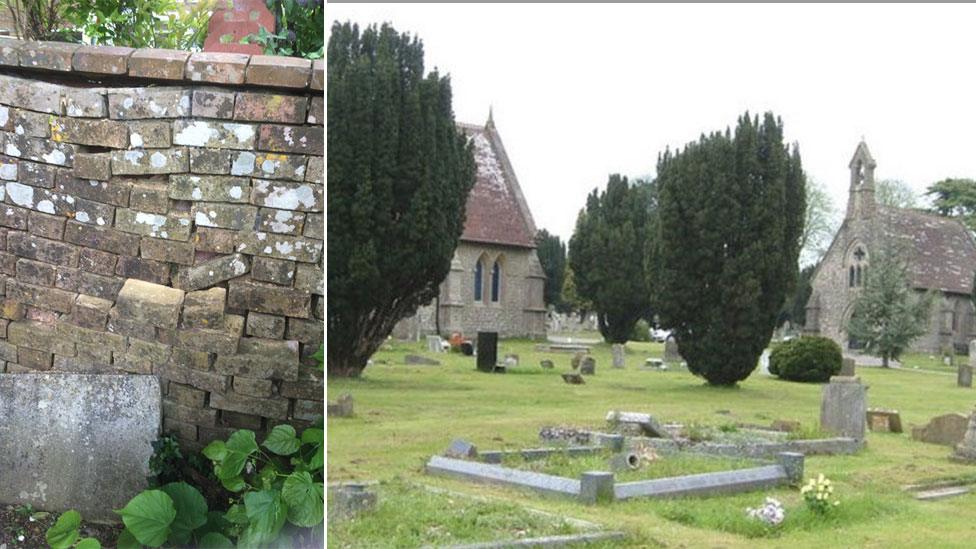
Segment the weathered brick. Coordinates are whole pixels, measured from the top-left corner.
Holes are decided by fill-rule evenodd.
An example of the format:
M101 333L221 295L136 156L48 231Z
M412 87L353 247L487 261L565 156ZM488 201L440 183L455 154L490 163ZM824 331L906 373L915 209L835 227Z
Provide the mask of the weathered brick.
M228 84L242 84L245 80L245 69L250 56L242 54L215 52L194 52L186 63L185 76L186 80Z
M114 300L122 286L123 281L116 277L104 276L79 269L59 267L56 274L56 287L73 292L110 300Z
M114 353L124 353L127 347L127 339L122 335L81 326L74 322L63 319L57 325L56 331L57 335L65 340L86 345L96 346L111 350Z
M224 426L236 429L248 429L256 431L263 429L264 418L258 415L249 414L236 412L228 410L222 410L218 416L218 425ZM220 391L222 393L227 391Z
M170 268L168 264L141 258L125 256L118 259L116 270L117 275L127 278L132 278L163 285L168 285L170 281Z
M175 199L195 201L242 203L248 203L250 198L250 183L248 179L239 177L175 174L169 177L169 197Z
M217 353L231 355L236 352L239 337L232 334L222 329L189 329L176 332L174 346L178 348L187 350ZM233 315L225 315L225 319Z
M24 347L18 347L18 363L22 366L33 370L46 371L51 369L53 362L53 353Z
M109 312L109 321L107 327L107 331L117 334L146 341L156 341L156 328L150 325L141 322L119 317L118 309L114 308Z
M43 82L34 79L21 78L3 75L0 79L0 103L11 106L60 115L63 85Z
M119 255L134 255L138 254L139 237L113 229L84 224L73 221L66 222L64 241ZM76 266L72 262L66 266Z
M121 318L134 321L143 322L150 325L163 328L173 328L177 326L184 297L184 292L180 290L139 280L130 279L126 281L116 300L116 308Z
M318 295L324 295L324 272L320 265L313 264L298 264L297 271L295 277L295 289Z
M323 191L322 186L311 183L296 183L258 179L254 179L251 195L251 203L256 205L283 210L302 211L311 211L315 212L322 211L323 205Z
M247 258L240 254L234 254L208 260L193 266L181 268L176 279L176 286L187 291L191 291L206 288L221 282L242 276L251 269Z
M173 418L163 417L163 432L174 435L182 441L196 441L198 436L198 426L193 424L172 419Z
M24 319L26 306L23 304L12 299L3 299L0 303L0 318L16 321Z
M55 331L53 327L33 321L21 321L8 324L7 338L8 342L19 347L26 347L53 352L61 356L75 356L75 343L65 339Z
M128 356L142 360L147 360L155 366L164 364L171 359L172 353L171 347L157 342L134 339L129 339L127 348L125 352L126 356Z
M256 142L256 127L252 124L231 123L202 120L175 120L173 130L173 145L183 145L197 147L205 147L223 149L236 149L253 150Z
M174 148L170 149L112 151L112 157L111 170L114 175L140 175L155 174L184 173L189 171L188 154L185 148Z
M177 118L191 115L191 91L183 88L131 88L123 90L114 90L108 94L109 114L110 118L127 120L159 118Z
M125 149L129 147L129 129L127 125L121 122L105 119L89 119L64 117L50 121L51 139L56 142L62 142L120 149Z
M51 136L51 131L50 127L52 119L51 115L22 109L14 109L10 114L12 119L10 124L13 132L18 136L47 138Z
M0 319L0 339L5 339L7 336L7 328L9 321L5 319ZM0 360L4 360L1 355Z
M129 58L129 76L157 79L174 80L183 80L185 64L191 53L187 51L160 49L151 49L145 48L136 50Z
M44 189L40 189L14 182L8 182L7 187L8 198L20 206L35 209L45 213L73 218L80 222L99 225L111 224L114 214L114 208L98 202Z
M141 242L140 247L140 254L142 258L164 262L185 265L193 265L194 253L193 245L188 242L182 242L144 237Z
M19 258L14 254L4 252L0 252L0 274L11 276L15 276L16 272L16 264Z
M234 411L244 413L249 413L271 418L282 419L288 419L289 400L280 398L267 399L251 397L234 393L221 394L217 393L211 393L210 406L217 409Z
M223 325L224 320L224 310L226 299L226 288L212 288L205 291L192 291L187 294L183 305L182 327L187 328L210 328Z
M104 330L108 320L108 315L113 303L111 300L104 299L87 295L79 295L76 299L70 317L70 322L82 327L97 330Z
M104 118L108 116L108 111L105 88L83 88L63 87L64 105L64 114L73 117L98 118Z
M323 125L325 119L324 114L324 100L322 96L311 97L310 108L309 106L308 115L306 121L309 124Z
M271 397L273 385L272 381L267 379L253 379L239 376L235 376L233 380L233 388L235 393L251 396L265 398Z
M239 343L239 353L248 355L264 357L270 360L286 364L297 362L299 353L298 345L296 341L259 338L242 338Z
M190 170L192 173L221 175L230 173L231 167L231 163L238 153L236 151L225 149L190 148Z
M128 123L130 144L134 148L168 148L172 145L171 124L165 121L137 121Z
M7 206L0 206L0 226L10 227L14 229L27 230L28 226L28 218L29 210L18 207L6 205ZM0 190L0 198L4 197L4 192ZM0 189L4 186L0 185Z
M215 227L236 230L249 230L254 227L257 215L257 208L253 206L210 202L194 202L191 211L195 225L203 227Z
M280 339L284 336L286 325L285 317L249 311L247 315L246 334L254 337L276 339Z
M0 341L0 361L17 362L17 348L16 346L4 341Z
M79 268L86 271L106 276L110 276L114 275L117 258L117 256L113 254L89 248L82 248L79 259Z
M75 149L74 145L67 143L58 143L46 138L29 138L6 133L4 151L6 155L59 166L72 166Z
M296 96L260 93L241 92L237 94L234 110L234 120L261 121L298 124L302 124L305 122L308 103L308 98L303 96Z
M25 319L32 320L48 325L53 326L57 321L59 317L59 313L49 310L28 305L26 309Z
M27 41L20 46L20 66L25 67L41 68L56 71L68 72L72 70L72 59L74 52L80 49L81 45L49 41Z
M305 177L305 181L307 181L322 184L324 179L324 172L323 157L317 156L310 156L308 159L306 176Z
M324 239L324 214L307 213L303 231L303 236L315 239L322 240Z
M142 375L148 375L153 374L153 364L147 359L133 355L125 354L113 354L113 365L125 372Z
M190 217L174 212L164 215L138 211L129 209L119 208L116 213L115 227L120 231L152 237L170 240L185 241L189 240L191 228Z
M206 392L180 383L171 382L169 386L168 399L182 406L194 408L203 408L205 404Z
M79 249L75 246L22 233L10 233L7 238L8 251L18 256L63 266L75 267L78 263Z
M136 49L125 47L97 46L83 46L73 53L72 66L75 71L103 74L111 74L115 75L126 74L128 70L128 59Z
M246 80L248 84L295 88L306 88L311 76L312 61L300 58L263 55L252 55L246 71Z
M310 85L311 90L324 90L324 85L325 77L324 72L325 64L324 59L318 59L313 61L312 73Z
M297 181L304 181L307 157L299 155L289 155L278 153L255 153L248 151L242 151L232 158L231 174L235 175L259 177L267 179L285 179Z
M320 400L296 400L294 405L293 418L308 421L315 421L322 418L324 414L324 403Z
M60 240L64 237L65 218L46 214L39 212L33 211L29 213L28 227L28 231L32 234L55 240Z
M83 361L100 364L107 365L111 364L113 353L111 349L100 345L88 344L80 344L76 343L76 358ZM74 320L69 317L69 321Z
M260 231L291 235L296 236L301 235L305 219L305 214L300 212L285 210L266 208L259 208L256 229Z
M176 348L171 351L170 360L176 364L193 369L206 372L210 369L210 356L208 352L183 349ZM215 390L222 391L226 390L226 385L219 389L205 389L208 390ZM204 388L204 387L194 384L199 387Z
M245 310L253 310L266 313L307 319L310 315L310 298L309 294L294 289L252 282L240 281L235 280L228 283L228 307Z
M225 119L230 119L233 117L235 94L232 92L215 89L197 89L193 91L192 100L192 115L195 117Z
M264 257L255 257L252 262L252 278L259 281L268 282L280 285L291 286L294 280L296 263L292 261L283 260Z
M233 253L235 249L236 232L224 229L203 227L197 227L192 237L192 242L196 251L216 253Z
M297 381L281 381L279 392L282 397L310 400L322 399L325 387L322 372L308 368L301 368L299 372L299 376Z
M15 159L9 159L5 157L0 158L0 179L8 181L18 181L18 161Z
M55 268L53 265L21 258L17 261L16 270L16 279L21 282L41 286L53 286L55 277Z
M211 409L189 407L181 405L167 398L163 398L163 413L164 417L172 418L179 421L183 421L198 425L207 425L211 426L215 424L217 412Z
M77 178L91 180L108 181L111 177L111 156L106 153L76 153L74 160L73 175Z
M170 206L168 185L165 180L128 180L131 184L129 200L131 209L146 212L160 214L164 214L168 212Z
M101 180L93 179L79 179L66 169L58 174L56 186L57 190L72 196L84 198L105 204L123 207L127 206L129 202L130 185L128 180L122 179ZM112 221L108 219L107 224Z
M281 259L285 259L311 263L317 263L321 256L322 242L318 240L261 232L242 232L238 237L236 250L241 253Z
M322 154L324 147L324 132L322 127L269 125L265 124L259 127L258 134L258 150L268 151L307 154Z
M23 41L8 37L0 39L0 65L3 65L15 67L19 67L19 52L20 48L23 44Z
M18 164L18 178L19 182L35 187L50 189L54 188L57 173L60 168L41 163L37 163L21 160Z

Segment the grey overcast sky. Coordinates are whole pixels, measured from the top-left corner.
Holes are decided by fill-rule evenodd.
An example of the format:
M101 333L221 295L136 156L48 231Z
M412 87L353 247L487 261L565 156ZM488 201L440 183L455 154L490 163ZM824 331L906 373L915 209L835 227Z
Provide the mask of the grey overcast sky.
M740 113L771 110L783 118L787 140L798 142L807 173L827 188L838 210L845 208L848 178L847 163L863 135L878 164L875 177L901 179L920 192L930 183L946 177L976 177L976 44L972 39L976 6L836 5L493 5L329 4L326 23L349 20L361 24L390 22L400 31L416 34L424 41L426 66L451 74L457 120L483 124L492 105L496 123L538 226L568 239L588 191L605 184L609 173L653 174L657 153L733 124Z

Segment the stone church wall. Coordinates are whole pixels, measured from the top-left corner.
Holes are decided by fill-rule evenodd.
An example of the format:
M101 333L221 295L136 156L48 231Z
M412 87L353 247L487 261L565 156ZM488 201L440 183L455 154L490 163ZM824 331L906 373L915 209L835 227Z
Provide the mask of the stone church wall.
M158 376L162 382L164 427L189 447L199 447L240 427L265 432L276 423L306 424L322 413L323 379L312 357L323 339L323 62L277 57L82 46L71 44L2 40L0 47L0 372L42 372L124 373Z

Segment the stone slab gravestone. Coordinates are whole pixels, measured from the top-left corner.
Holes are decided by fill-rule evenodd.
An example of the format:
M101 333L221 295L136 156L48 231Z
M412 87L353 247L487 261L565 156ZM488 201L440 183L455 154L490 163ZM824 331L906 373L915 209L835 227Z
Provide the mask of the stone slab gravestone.
M620 344L613 344L611 348L612 352L612 367L617 369L621 369L625 368L625 349L624 345Z
M858 440L864 440L865 434L867 405L866 388L860 381L858 377L834 376L823 386L820 419L821 429L839 436L849 437Z
M851 377L855 376L856 363L854 358L846 357L842 359L842 366L840 371L838 375L843 376Z
M426 339L427 343L427 348L428 352L436 353L440 353L444 350L440 336L436 335L428 335Z
M960 442L965 434L969 420L967 416L959 413L950 413L932 418L926 426L912 428L912 438L918 441L949 446L954 446Z
M55 512L76 509L86 520L118 522L119 516L112 509L120 509L140 491L147 488L148 466L153 450L151 444L159 437L161 422L161 391L158 377L147 375L97 375L64 373L60 374L0 374L0 472L0 504L31 504L34 508Z
M576 373L562 373L561 376L565 383L569 384L573 384L580 385L585 384L585 382L580 374Z
M665 340L664 359L664 363L671 363L682 362L683 360L679 352L678 345L674 337L670 336Z
M976 411L970 414L966 431L960 443L956 445L954 453L951 457L956 461L960 461L968 463L976 462Z
M546 359L544 359L540 361L540 366L544 369L552 369L554 368L554 364L552 360Z
M478 332L477 337L477 369L486 372L494 372L497 361L497 344L498 336L497 332Z
M958 366L957 377L957 386L961 387L972 388L973 372L972 366L968 364L961 364Z
M585 356L581 362L579 368L579 373L583 375L595 375L596 363L595 358L590 356Z
M880 432L902 433L903 431L900 415L897 410L868 409L866 415L867 424L871 431Z

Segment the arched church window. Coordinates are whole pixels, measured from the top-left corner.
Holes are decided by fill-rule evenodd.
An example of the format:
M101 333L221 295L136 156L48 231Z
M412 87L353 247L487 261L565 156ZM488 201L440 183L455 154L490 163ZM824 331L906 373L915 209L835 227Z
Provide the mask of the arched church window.
M482 301L483 295L483 262L479 259L476 264L474 275L474 300L477 302Z
M856 270L856 277L855 284L858 288L862 286L862 267L857 265Z
M491 276L491 301L496 304L500 299L500 288L501 268L499 262L496 260L493 265Z
M849 287L853 288L854 286L855 288L855 267L850 265L849 270Z

